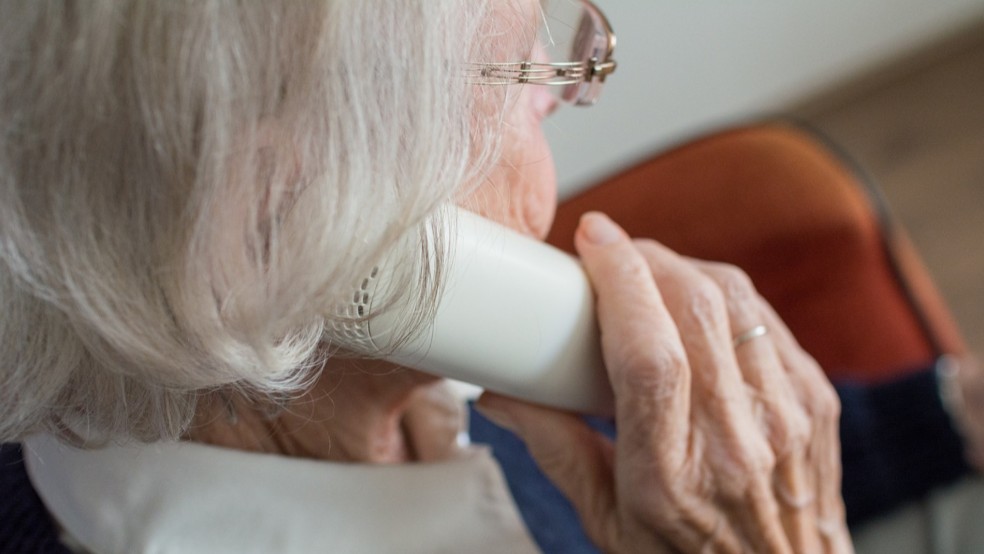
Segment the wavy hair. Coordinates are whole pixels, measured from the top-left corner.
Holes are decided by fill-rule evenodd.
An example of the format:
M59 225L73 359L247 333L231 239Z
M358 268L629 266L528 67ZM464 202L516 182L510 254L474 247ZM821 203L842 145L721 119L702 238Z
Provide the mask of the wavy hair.
M413 267L434 268L442 241L426 242L428 222L466 185L477 183L497 155L505 91L468 85L458 71L465 63L503 54L492 47L512 25L491 23L492 0L176 1L113 0L85 2L0 0L0 175L0 440L14 440L43 429L85 444L126 437L147 440L178 437L187 426L201 392L229 385L267 393L292 393L304 387L321 363L326 330L337 316L331 309L371 268L374 260L408 230L419 246L407 250ZM403 276L425 315L441 279L426 273Z

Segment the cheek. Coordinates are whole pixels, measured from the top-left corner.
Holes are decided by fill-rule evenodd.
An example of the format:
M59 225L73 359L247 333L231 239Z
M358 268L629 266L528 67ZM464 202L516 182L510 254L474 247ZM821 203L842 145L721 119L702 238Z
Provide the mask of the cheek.
M522 220L525 232L540 239L545 238L553 222L557 203L557 194L556 171L551 150L541 128L537 125L535 129L535 138L528 146L526 153L528 158L522 186Z
M545 237L552 224L556 209L557 195L556 173L551 150L541 127L541 114L535 110L522 110L508 125L503 144L502 157L483 184L461 203L463 207L506 225L524 234L540 239Z

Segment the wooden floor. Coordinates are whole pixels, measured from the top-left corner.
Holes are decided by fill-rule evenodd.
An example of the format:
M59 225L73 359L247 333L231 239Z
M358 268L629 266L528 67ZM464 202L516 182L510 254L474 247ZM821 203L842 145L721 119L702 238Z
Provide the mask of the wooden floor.
M792 110L815 125L852 153L883 188L895 215L907 229L961 325L969 344L980 355L984 355L984 22L977 22L950 38L860 78L836 87Z

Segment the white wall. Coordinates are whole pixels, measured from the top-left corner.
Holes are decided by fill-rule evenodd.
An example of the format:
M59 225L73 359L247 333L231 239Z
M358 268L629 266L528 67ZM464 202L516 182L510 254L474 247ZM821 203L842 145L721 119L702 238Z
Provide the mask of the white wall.
M554 147L562 197L651 151L721 122L779 109L793 101L984 16L984 0L598 0L617 34L616 58L620 66L608 82L598 105L589 109L563 108L547 124L547 133Z

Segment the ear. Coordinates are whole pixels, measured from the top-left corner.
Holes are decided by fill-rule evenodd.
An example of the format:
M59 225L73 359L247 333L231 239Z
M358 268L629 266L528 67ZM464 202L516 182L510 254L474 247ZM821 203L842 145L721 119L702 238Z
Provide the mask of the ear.
M296 195L300 176L300 159L295 142L289 131L278 121L270 117L260 121L249 139L250 144L243 152L251 158L247 163L252 167L248 171L255 180L253 186L258 187L260 203L256 207L259 221L271 226L290 208Z
M211 199L206 224L210 230L210 247L225 279L235 280L242 278L258 269L267 265L271 251L277 241L277 232L299 189L298 181L301 176L298 150L287 128L274 118L265 118L253 125L243 125L233 139L232 149L224 165L224 181Z

